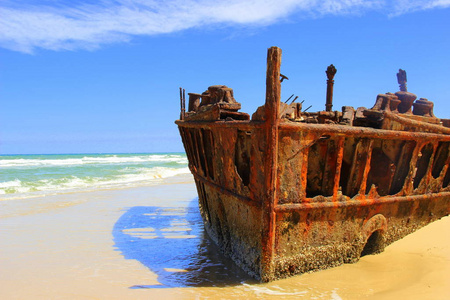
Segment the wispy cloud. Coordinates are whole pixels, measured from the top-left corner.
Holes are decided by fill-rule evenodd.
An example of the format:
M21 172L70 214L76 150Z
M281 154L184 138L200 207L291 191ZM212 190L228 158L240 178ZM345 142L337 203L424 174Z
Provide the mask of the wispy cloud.
M398 0L393 3L393 9L390 15L395 16L412 12L416 11L433 9L438 8L446 8L450 7L450 0Z
M301 13L313 17L328 15L359 14L365 11L386 9L392 16L419 10L450 7L450 0L435 0L431 1L415 0L403 0L390 2L386 0L222 0L121 0L79 1L33 0L23 1L19 4L10 0L0 0L0 47L23 52L30 53L37 48L56 50L94 49L108 43L129 41L135 35L154 35L180 31L191 28L215 25L230 26L266 26L288 17L293 18Z

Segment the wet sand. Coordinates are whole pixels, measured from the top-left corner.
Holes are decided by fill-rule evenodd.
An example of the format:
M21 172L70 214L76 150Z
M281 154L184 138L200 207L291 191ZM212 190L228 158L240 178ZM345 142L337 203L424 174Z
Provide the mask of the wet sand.
M270 299L450 299L450 239L447 234L450 227L450 217L445 217L391 245L381 254L364 257L357 263L264 284L254 282L223 257L204 235L197 207L195 187L190 176L178 176L154 186L147 187L68 194L18 200L0 201L0 299L205 299L255 298Z

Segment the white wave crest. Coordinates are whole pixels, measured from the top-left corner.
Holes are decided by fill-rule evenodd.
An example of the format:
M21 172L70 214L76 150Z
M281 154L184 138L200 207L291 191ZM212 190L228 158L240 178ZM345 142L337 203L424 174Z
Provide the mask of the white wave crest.
M9 188L20 187L22 182L18 179L15 179L15 180L4 182L0 182L0 189L5 188Z
M57 193L61 193L80 190L111 189L149 185L159 182L163 179L183 174L189 174L189 168L179 168L153 167L155 168L144 168L139 172L127 174L112 176L108 178L100 177L81 177L72 176L56 179L44 179L32 182L23 182L17 179L12 181L0 182L0 194L20 194L48 192ZM24 198L28 195L22 195Z
M39 159L35 158L27 159L23 158L13 159L0 159L0 168L23 167L42 167L69 166L95 164L119 164L136 163L159 162L163 162L168 163L172 162L182 164L187 164L187 159L185 156L172 154L168 155L159 155L155 154L153 155L131 156L119 156L115 155L99 157L95 157L87 156L76 158L46 159Z

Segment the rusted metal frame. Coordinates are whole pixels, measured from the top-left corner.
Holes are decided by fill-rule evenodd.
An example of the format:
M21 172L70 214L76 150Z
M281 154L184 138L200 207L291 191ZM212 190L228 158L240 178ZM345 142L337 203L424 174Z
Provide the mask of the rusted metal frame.
M208 203L208 198L205 189L205 184L197 179L196 180L196 185L198 188L200 200L199 202L203 204L204 207L201 208L205 211L207 220L206 220L211 226L211 214L210 209ZM201 196L200 195L201 192Z
M433 152L428 163L427 170L425 174L418 184L416 189L420 189L421 185L421 181L422 183L425 179L425 185L428 185L429 181L430 181L432 164L434 160L434 157L437 146L435 143L431 143L433 144ZM425 146L426 146L430 143L424 142L419 149L420 154L421 153ZM415 212L419 207L419 203L415 203L415 204L412 209L412 212ZM418 156L416 162L416 167L415 172L417 172L417 163L419 160ZM414 182L412 182L412 188L414 191ZM412 178L414 179L416 175L415 173ZM428 188L424 189L428 191Z
M199 157L196 145L195 138L195 132L192 131L194 130L188 130L186 131L188 135L190 140L190 144L192 151L195 164L195 171L199 171L198 170L200 167Z
M410 171L408 175L405 179L405 183L403 188L402 190L404 195L411 194L414 190L414 179L416 175L417 169L417 163L419 159L419 154L425 145L429 143L429 141L421 141L417 142L414 150L413 153L410 164Z
M196 172L192 172L193 175L195 179L222 193L233 197L254 207L260 207L260 203L259 201L255 201L249 197L244 196L233 191L226 189L220 185L217 184L203 177L203 176Z
M337 143L338 151L337 155L336 170L334 179L333 196L333 201L338 201L338 194L340 183L340 179L342 164L344 152L344 148L345 138L346 137L342 136L338 138Z
M345 194L353 197L359 194L361 190L361 185L363 181L365 168L366 169L370 143L371 139L363 138L358 141L355 147L355 149L353 154L351 168L348 180L346 185L344 189ZM366 155L362 158L359 156Z
M318 124L314 124L287 122L282 122L279 126L279 130L286 131L297 131L301 130L313 132L318 132L322 134L331 134L347 136L371 138L384 139L420 140L435 141L435 140L442 141L450 141L450 135L431 133L386 130L362 127L356 127L341 125Z
M264 122L260 121L203 121L183 121L177 120L175 123L179 126L193 128L206 128L210 129L215 128L237 128L241 130L252 130L256 128L265 128Z
M184 128L180 127L178 127L180 134L180 135L182 139L183 145L189 145L189 143L187 143L187 138L184 132L185 130ZM192 153L190 151L189 147L185 147L186 152L188 157L192 157ZM189 160L189 166L191 170L192 168L192 164Z
M196 159L196 171L199 172L203 173L202 167L201 166L200 157L197 140L196 137L196 133L194 129L194 132L190 132L192 131L190 130L188 131L191 138L192 143L191 143L193 147Z
M214 149L215 149L215 143L214 136L211 129L210 128L208 132L209 138L210 143L211 141L211 148Z
M195 151L193 147L194 147L193 143L193 139L192 139L190 130L186 128L179 128L183 130L183 134L184 138L188 141L186 145L188 145L187 146L186 150L190 152L191 154L187 157L191 157L193 159L192 163L191 161L189 162L190 168L191 171L195 170L196 172L199 164L197 161L197 156L195 155Z
M265 192L265 196L263 200L263 221L262 244L261 274L267 274L269 277L273 272L273 261L275 238L276 216L274 209L277 203L276 187L277 175L278 141L279 109L279 104L281 96L280 71L281 59L281 49L276 47L272 47L268 49L267 61L266 84L265 115L266 119L265 123L266 139L265 159L264 160L265 180L264 184ZM263 282L269 278L262 278Z
M289 160L293 159L295 156L300 155L302 156L302 163L300 168L301 180L299 195L299 200L303 202L310 202L312 198L310 198L306 197L307 178L308 168L309 149L313 145L320 139L320 135L319 134L315 134L314 138L313 136L313 141L307 144L308 145L303 145L296 153L289 158L287 159ZM300 132L300 134L304 133L305 132Z
M445 127L427 123L423 122L418 122L414 120L411 120L402 116L386 111L385 110L384 115L385 117L391 120L393 120L403 124L420 128L428 130L436 131L440 132L444 134L450 134L450 128Z
M197 164L194 149L193 151L192 141L189 131L191 131L187 128L185 128L179 127L180 131L181 133L182 131L182 138L183 138L188 142L183 144L186 145L187 145L186 150L188 152L190 152L190 155L187 156L190 157L194 160L192 161L193 162L189 161L189 165L191 170L192 171L197 168Z
M373 147L373 140L370 140L368 145L367 148L367 155L364 169L363 173L363 177L361 182L360 189L358 194L360 195L361 199L363 199L365 198L367 183L368 175L370 171L371 159Z
M199 162L199 166L203 174L203 176L207 177L207 173L206 166L204 163L205 158L205 154L203 150L203 145L199 139L201 139L201 129L197 129L194 135L195 146L197 151Z
M197 156L194 147L193 143L194 143L193 137L191 135L191 130L187 129L186 128L185 133L186 138L189 142L188 143L188 147L189 147L192 154L191 156L193 161L193 170L194 168L196 172L197 171L198 165Z
M428 142L421 143L420 147L417 154L420 153L421 153L425 146L429 145L427 144L432 144L433 146L433 152L428 163L427 170L425 174L418 184L418 186L416 189L420 188L420 183L424 180L426 180L425 184L428 184L431 178L432 164L433 164L435 154L437 147L437 140L435 143L431 142L432 143ZM419 157L417 157L416 164L416 168L417 166L417 162L419 161ZM416 175L416 173L415 173L413 177L413 180ZM417 170L415 170L416 171L417 173Z
M209 142L211 143L211 147L210 147L213 152L212 154L211 152L212 157L216 156L215 155L215 142L213 134L211 129L209 129L206 134L208 135ZM211 159L211 172L214 173L209 175L211 175L210 178L214 180L215 179L218 177L215 174L215 172L216 168L214 163L214 159Z
M331 145L331 143L329 139L327 139L328 141L325 148L327 152L321 154L320 156L324 158L324 166L322 170L321 169L322 177L320 184L321 190L329 196L329 191L327 190L329 181L330 181L329 174L330 176L329 170L333 168L333 162L330 151L331 153L333 150L333 145ZM334 180L334 174L333 175L333 179L331 180ZM333 182L333 188L334 186L334 181Z
M442 170L441 171L439 178L441 186L440 189L446 189L443 186L444 180L447 173L448 172L450 172L449 167L450 169L450 154L447 158ZM450 148L450 145L447 146ZM450 149L449 150L450 152Z
M428 163L428 166L427 171L424 177L423 179L422 177L422 181L426 179L425 184L427 187L426 191L428 192L429 190L428 186L431 180L432 176L432 171L436 154L437 154L438 145L438 141L436 141L431 143L433 147L433 152Z
M210 173L209 175L209 170L207 161L206 156L203 138L203 133L201 128L200 130L199 128L198 133L200 139L201 149L202 154L201 157L204 163L205 171L204 169L205 175L205 176L210 178L212 177Z
M398 154L398 159L395 161L396 169L393 175L394 181L391 182L391 186L389 191L389 195L397 195L395 194L401 195L404 193L404 189L408 175L411 171L411 161L414 150L417 145L417 141L413 141L404 141L402 148ZM411 152L411 157L408 156Z
M450 190L445 192L431 193L418 195L398 196L387 196L374 199L366 199L366 201L354 200L354 199L342 202L322 202L302 203L280 204L274 207L277 213L283 212L287 212L310 209L338 208L341 208L357 206L368 206L376 204L382 204L397 203L411 201L417 201L426 199L432 201L432 200L447 197L449 198L447 201L450 201Z
M299 194L303 202L308 202L312 199L306 197L307 176L308 168L308 163L309 151L310 147L308 147L303 149L299 154L303 155L302 159L301 172L302 176L301 177L301 190Z

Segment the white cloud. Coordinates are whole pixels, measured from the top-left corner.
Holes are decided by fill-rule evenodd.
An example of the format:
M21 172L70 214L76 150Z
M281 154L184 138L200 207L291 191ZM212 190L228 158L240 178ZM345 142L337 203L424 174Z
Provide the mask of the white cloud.
M422 10L427 10L437 8L446 8L450 7L450 0L398 0L394 2L393 6L393 10L390 16L394 16Z
M174 32L196 27L216 25L233 26L245 25L256 26L270 25L284 18L292 17L300 13L313 17L331 14L335 15L360 13L372 9L385 9L394 15L418 10L450 7L450 0L425 1L421 0L403 0L390 2L386 0L222 0L170 0L166 1L150 0L102 0L91 4L87 1L28 0L18 4L9 0L0 0L0 46L12 50L30 53L36 48L56 50L91 49L108 43L129 41L134 35L153 35Z

